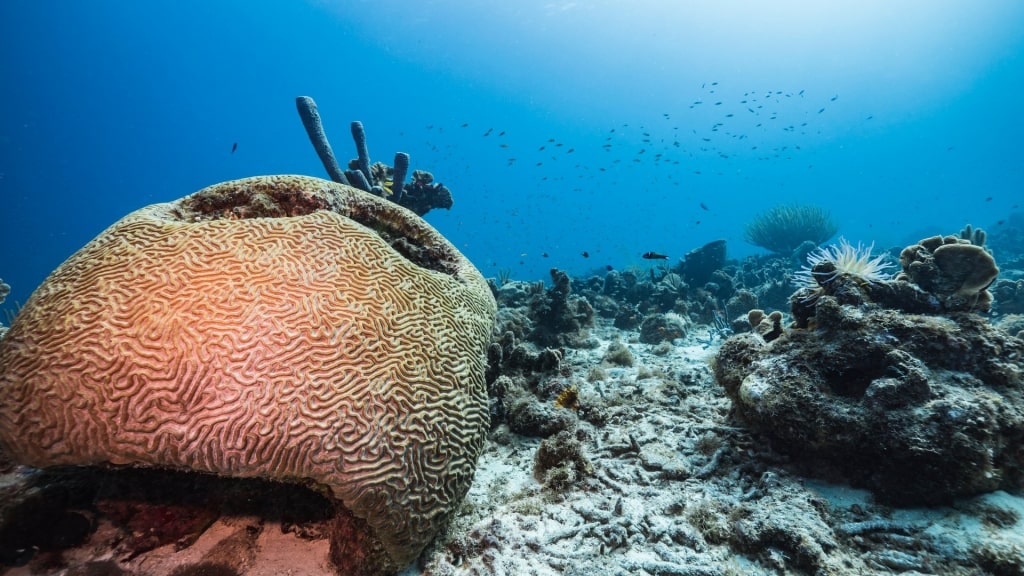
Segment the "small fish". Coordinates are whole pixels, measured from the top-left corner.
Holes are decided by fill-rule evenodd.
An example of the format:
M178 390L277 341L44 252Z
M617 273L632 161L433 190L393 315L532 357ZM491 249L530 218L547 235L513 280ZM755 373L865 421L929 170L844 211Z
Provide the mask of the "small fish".
M488 130L484 133L483 134L484 137L488 136L492 133L493 129L494 128L488 128Z
M546 252L542 253L542 255L543 258L548 258L549 256L550 255Z
M664 260L668 259L668 256L663 254L651 251L649 251L642 254L642 258L650 260Z
M464 123L460 126L463 128L465 128L469 126L469 124L468 123Z
M614 269L612 265L608 264L605 267L605 268L607 271L611 271Z
M499 136L504 136L506 132L504 131L500 131L502 132L499 132L498 136L501 137Z
M822 108L818 110L818 114L820 114L824 112L825 110L825 108Z
M583 251L580 255L584 258L589 258L589 252L587 251Z
M701 201L700 206L703 210L708 211L709 209L707 205L703 202L702 203Z
M236 151L238 146L238 142L234 142L231 149L231 154L232 154Z
M838 99L838 95L834 95L830 100L831 101L836 101Z

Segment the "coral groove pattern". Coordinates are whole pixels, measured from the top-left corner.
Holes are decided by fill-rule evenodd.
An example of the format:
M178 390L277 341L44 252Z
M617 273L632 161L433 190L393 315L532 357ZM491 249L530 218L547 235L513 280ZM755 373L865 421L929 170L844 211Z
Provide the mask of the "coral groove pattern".
M29 300L0 347L0 446L19 462L34 466L107 464L170 467L237 477L261 477L323 486L351 512L368 523L397 568L414 559L468 489L489 423L484 375L486 348L495 317L495 303L480 273L430 226L401 207L357 190L323 180L296 176L254 178L217 185L173 203L148 206L121 219L61 265Z

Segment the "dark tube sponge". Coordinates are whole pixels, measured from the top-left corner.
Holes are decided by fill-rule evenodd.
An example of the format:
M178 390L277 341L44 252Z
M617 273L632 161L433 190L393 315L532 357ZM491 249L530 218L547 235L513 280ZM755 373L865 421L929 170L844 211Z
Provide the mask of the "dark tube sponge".
M353 121L351 124L351 130L354 141L356 145L357 153L357 160L359 169L364 175L367 181L370 185L374 184L370 170L370 162L366 142L366 138L364 128L360 121Z
M403 192L404 181L407 175L410 162L410 158L409 154L402 152L397 152L394 161L392 185L391 189L392 193L391 200L396 203L401 203Z
M367 192L372 192L370 184L363 172L356 170L348 170L344 172L347 176L351 186L358 188Z
M331 179L336 182L348 185L349 182L337 161L323 128L316 104L312 98L305 96L296 97L296 106L308 136Z

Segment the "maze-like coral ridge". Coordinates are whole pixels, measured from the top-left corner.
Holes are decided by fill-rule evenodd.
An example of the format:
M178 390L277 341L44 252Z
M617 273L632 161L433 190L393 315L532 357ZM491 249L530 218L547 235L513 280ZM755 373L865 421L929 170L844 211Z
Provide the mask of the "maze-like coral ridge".
M356 515L367 520L396 562L411 561L467 490L488 423L483 354L494 318L494 303L483 280L470 264L463 279L424 269L406 260L367 228L329 210L296 217L184 222L172 220L172 205L155 205L131 214L104 232L56 270L27 304L0 351L0 442L20 462L41 467L63 464L137 464L319 483Z

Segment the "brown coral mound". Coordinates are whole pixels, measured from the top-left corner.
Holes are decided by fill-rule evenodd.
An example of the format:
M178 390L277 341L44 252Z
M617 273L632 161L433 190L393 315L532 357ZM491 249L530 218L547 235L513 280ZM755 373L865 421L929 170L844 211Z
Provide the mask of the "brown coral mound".
M374 566L342 566L342 570L394 572L416 557L468 489L489 422L484 378L485 352L495 316L495 303L481 274L439 233L410 212L384 200L343 185L299 175L249 178L213 186L176 202L146 207L118 221L62 264L30 298L0 346L0 445L17 461L33 466L110 464L161 467L307 483L325 487L363 533Z
M901 252L900 259L903 270L897 279L912 282L928 293L935 295L946 311L988 311L992 303L992 295L987 289L995 280L999 272L992 255L981 246L973 244L968 240L954 236L935 236L920 240L916 245L909 246Z
M791 455L815 474L829 468L839 471L853 483L870 488L882 499L899 504L937 503L959 495L1024 487L1024 373L1021 369L1024 343L991 326L983 316L963 312L938 315L910 314L868 302L841 302L860 288L856 280L841 275L825 295L802 307L813 309L812 329L789 329L770 343L753 331L727 340L716 357L715 376L733 401L737 416L770 439L774 448Z

